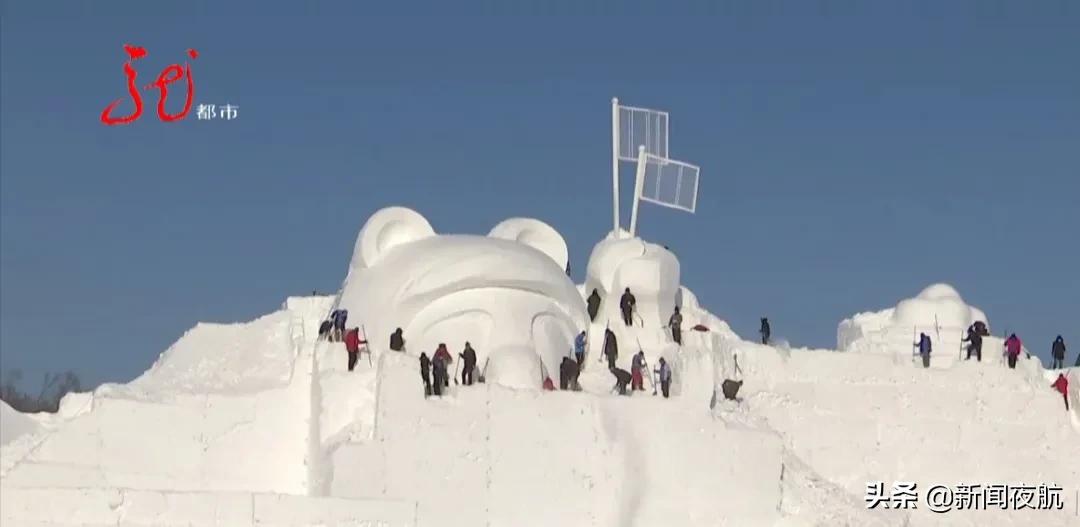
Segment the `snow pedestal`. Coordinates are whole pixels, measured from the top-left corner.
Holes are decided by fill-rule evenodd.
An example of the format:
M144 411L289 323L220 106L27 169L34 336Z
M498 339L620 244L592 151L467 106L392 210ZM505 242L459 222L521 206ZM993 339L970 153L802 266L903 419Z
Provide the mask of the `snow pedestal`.
M374 500L352 500L273 494L262 494L235 492L183 492L140 490L121 488L5 488L3 490L4 504L0 511L0 524L19 527L110 527L121 525L128 527L178 527L201 526L232 527L307 527L315 525L378 525L388 527L413 527L417 525L415 519L415 503L406 501Z
M683 409L660 398L595 397L584 393L516 391L490 385L456 386L443 398L424 399L415 359L387 354L380 366L375 437L370 441L344 443L331 454L334 476L330 487L332 496L396 498L408 496L418 500L419 525L549 525L565 523L569 517L575 525L621 525L632 524L716 525L725 521L749 525L772 524L778 518L782 449L778 437L758 432L728 428L697 407Z
M793 452L823 477L855 496L862 496L868 482L914 481L924 493L934 484L1054 484L1075 490L1080 484L1080 447L1060 396L1050 388L1036 359L1023 359L1014 371L1002 365L993 348L1001 345L998 338L985 341L983 362L960 362L947 371L899 368L887 354L799 351L783 359L778 351L747 343L729 343L732 352L738 352L746 381L740 393L748 414L763 417L769 426L788 438ZM1067 526L1076 522L1071 511L995 511L990 515L961 511L939 516L922 509L912 512L912 524L973 526L986 524Z

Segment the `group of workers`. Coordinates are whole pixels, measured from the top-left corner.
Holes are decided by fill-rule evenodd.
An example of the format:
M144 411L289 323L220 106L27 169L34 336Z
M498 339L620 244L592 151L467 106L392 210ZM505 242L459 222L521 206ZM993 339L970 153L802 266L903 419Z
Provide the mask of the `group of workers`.
M614 331L609 327L605 329L601 360L606 359L608 370L616 378L612 391L626 396L628 386L631 392L644 390L644 380L648 367L643 350L634 355L629 372L615 366L618 355L618 342ZM319 337L333 342L343 342L348 355L348 371L353 370L368 341L360 335L360 327L346 328L348 310L335 309L320 326ZM424 353L420 354L419 361L425 396L441 396L449 384L449 365L453 360L444 342L440 343L431 357ZM564 356L559 366L559 390L581 391L579 376L583 369L587 340L587 332L581 331L575 338L572 354ZM968 327L962 342L967 344L966 361L974 357L981 362L983 339L991 335L984 321L977 321ZM466 342L459 356L462 360L461 385L470 386L476 381L477 355L470 342ZM655 373L650 379L655 394L658 383L664 398L669 397L672 374L671 367L664 358L660 358ZM626 287L619 303L622 321L628 327L633 326L637 303L630 289ZM1014 369L1023 348L1020 338L1013 332L1005 341L1003 354L1010 369ZM929 335L922 333L914 344L925 368L929 368L933 345ZM1066 349L1063 337L1058 335L1051 345L1052 369L1064 368ZM674 342L681 347L683 317L677 305L667 324ZM595 322L602 299L595 287L586 301L587 311L591 321ZM390 335L390 350L406 351L402 328L398 328ZM771 338L771 328L768 318L760 318L761 344L768 345ZM1065 396L1066 409L1069 407L1067 378L1061 373L1053 386ZM542 385L547 390L555 390L552 379L545 374ZM1080 354L1075 365L1080 368ZM478 381L485 382L482 373Z
M976 321L967 328L966 333L961 342L967 343L965 360L969 360L974 356L980 363L982 358L982 346L984 338L991 335L984 321ZM1023 345L1021 340L1015 333L1011 333L1005 340L1003 354L1009 369L1015 369L1020 355L1023 351ZM1058 335L1051 345L1052 364L1051 369L1061 369L1065 367L1066 346L1062 336ZM923 368L929 368L932 351L932 342L930 336L925 333L920 333L918 341L913 344L922 360ZM1066 409L1070 407L1068 396L1068 379L1064 373L1059 373L1058 377L1051 387L1060 392L1064 398ZM1076 366L1080 368L1080 355L1078 355Z

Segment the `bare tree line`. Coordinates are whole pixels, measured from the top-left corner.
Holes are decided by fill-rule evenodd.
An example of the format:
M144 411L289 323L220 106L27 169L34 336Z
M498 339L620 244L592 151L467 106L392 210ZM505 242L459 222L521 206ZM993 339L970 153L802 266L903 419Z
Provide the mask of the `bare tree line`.
M16 386L23 377L21 370L9 370L4 375L3 381L0 385L0 399L16 410L25 413L46 412L53 413L57 412L62 398L68 393L82 391L82 386L80 379L74 372L70 371L59 373L48 373L44 375L40 388L36 394L31 391L25 393Z

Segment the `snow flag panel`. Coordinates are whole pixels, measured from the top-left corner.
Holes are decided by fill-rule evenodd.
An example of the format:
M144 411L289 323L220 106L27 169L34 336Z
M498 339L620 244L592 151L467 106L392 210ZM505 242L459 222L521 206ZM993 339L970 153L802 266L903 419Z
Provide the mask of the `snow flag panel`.
M693 165L652 155L645 155L646 163L640 197L641 200L693 213L695 212L700 167Z
M625 161L637 161L638 146L644 146L647 154L663 158L668 157L668 132L669 120L668 113L654 110L630 107L620 105L618 109L619 125L619 159Z

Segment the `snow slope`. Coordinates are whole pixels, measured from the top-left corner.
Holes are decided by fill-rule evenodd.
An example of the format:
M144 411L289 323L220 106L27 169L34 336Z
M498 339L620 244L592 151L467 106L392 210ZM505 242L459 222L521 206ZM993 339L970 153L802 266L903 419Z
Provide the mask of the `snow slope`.
M499 224L488 236L436 235L422 215L392 207L373 215L362 231L339 297L289 298L280 310L245 324L199 324L166 351L150 370L132 382L67 396L56 416L23 416L1 405L0 525L419 525L782 525L1075 525L1069 493L1066 511L949 513L867 510L862 499L867 481L912 480L925 487L937 483L1045 483L1080 489L1080 414L1064 412L1062 397L1048 387L1053 377L1035 360L1022 360L1015 371L1004 368L994 352L1001 340L986 339L983 363L959 362L945 342L935 345L934 366L927 371L912 364L909 332L923 324L947 333L985 315L965 304L953 288L938 284L893 309L844 320L838 333L845 353L764 346L742 340L678 283L679 263L671 251L635 238L601 240L591 256L585 284L574 286L564 274L565 242L540 221L517 218ZM491 361L488 384L450 387L447 397L423 399L416 356L445 339L455 353L466 338ZM625 398L610 394L613 380L601 362L599 344L605 327L613 328L620 343L619 367L629 368L632 353L642 348L651 367L664 356L675 370L671 399L640 393ZM350 326L364 325L373 350L349 373L342 344L316 341L317 325L335 305L350 309ZM552 373L582 326L591 337L580 393L538 391L538 376ZM625 286L637 295L640 317L628 328L618 318L617 297ZM595 286L606 300L596 324L585 325L583 298ZM675 304L684 314L684 346L674 345L664 322ZM728 378L744 380L739 403L717 398L718 384ZM405 327L406 353L389 352L384 344L397 326ZM1080 376L1073 368L1071 400L1078 407Z
M21 437L34 434L40 427L32 418L17 411L4 402L0 400L0 445L5 445Z

